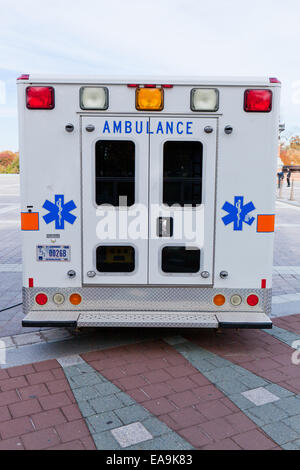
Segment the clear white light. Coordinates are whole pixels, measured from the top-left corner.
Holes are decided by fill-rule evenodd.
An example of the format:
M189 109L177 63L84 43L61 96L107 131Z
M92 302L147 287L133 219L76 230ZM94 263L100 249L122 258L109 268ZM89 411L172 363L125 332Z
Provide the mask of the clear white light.
M218 100L219 96L218 90L214 89L206 89L202 88L200 89L193 89L191 93L192 93L191 98L191 109L195 111L218 111Z
M107 88L99 87L85 87L81 89L81 109L107 109L108 105L108 92Z
M58 305L60 305L64 303L65 299L65 297L60 293L56 293L53 297L53 301Z
M242 300L242 299L239 295L235 294L237 295L233 295L230 300L232 305L237 306L241 304Z

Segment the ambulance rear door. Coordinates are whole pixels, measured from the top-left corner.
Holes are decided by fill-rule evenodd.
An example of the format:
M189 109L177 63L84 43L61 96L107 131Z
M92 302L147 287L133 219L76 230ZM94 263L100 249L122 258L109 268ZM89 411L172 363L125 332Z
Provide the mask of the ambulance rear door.
M129 284L147 284L148 278L148 167L149 149L148 118L136 118L133 125L130 117L109 117L83 116L82 121L82 186L83 280L84 284L104 285Z
M213 281L214 236L216 163L217 118L150 118L150 167L149 188L150 192L149 211L149 284L154 285L212 285Z

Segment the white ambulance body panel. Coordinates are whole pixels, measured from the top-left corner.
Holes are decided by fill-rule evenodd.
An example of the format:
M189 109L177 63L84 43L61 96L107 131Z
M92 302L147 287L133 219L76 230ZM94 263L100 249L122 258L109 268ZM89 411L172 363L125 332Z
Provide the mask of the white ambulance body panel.
M99 77L55 77L30 75L28 79L18 80L21 175L21 191L23 231L23 273L24 325L135 326L223 326L270 327L273 244L273 230L262 231L265 222L267 227L275 212L275 183L278 137L280 84L265 78L218 78L214 77L114 79ZM158 87L165 83L174 86L164 89L164 105L162 111L137 111L136 106L136 88L128 86L132 82L141 86L154 83ZM121 176L105 180L105 155L115 148L118 155L134 155L134 172L127 179ZM80 106L80 89L85 86L106 87L108 91L108 107L104 110L83 110ZM31 87L54 87L55 105L53 109L27 109L26 104L26 88ZM191 92L193 88L218 89L219 105L217 111L191 111ZM272 108L270 112L245 112L244 96L247 89L272 90ZM96 203L101 191L108 195L114 182L130 189L133 199L129 206L113 207ZM173 207L164 202L164 198L176 198L178 188L180 184L182 201L191 198L199 202L192 207ZM188 231L178 235L177 230L182 224L183 212L197 229L192 238ZM104 217L108 220L116 217L119 225L113 237L102 232L105 228ZM194 175L201 171L199 189L193 179L183 173L192 164ZM72 294L81 295L81 302L74 306L69 299ZM221 306L214 303L215 295L224 295L225 301ZM180 158L187 159L188 152L194 155L190 163L178 164ZM27 215L32 213L39 224L30 230L31 216ZM39 293L46 297L46 303L40 305L36 300ZM258 304L250 305L247 299L252 295L257 296ZM240 305L234 305L231 300L235 294L241 298ZM59 293L65 299L59 304L52 299ZM117 272L123 262L128 266L128 272ZM110 263L115 263L115 272L109 271ZM67 124L72 124L73 132L66 131ZM231 133L224 132L227 125L233 129ZM159 230L168 230L162 237ZM195 169L201 160L201 169Z

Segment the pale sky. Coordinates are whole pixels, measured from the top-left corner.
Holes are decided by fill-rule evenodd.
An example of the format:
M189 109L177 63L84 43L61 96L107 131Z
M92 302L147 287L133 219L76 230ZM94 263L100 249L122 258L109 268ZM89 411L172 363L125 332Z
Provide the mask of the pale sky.
M22 73L126 75L170 75L170 82L172 75L245 75L278 77L282 82L282 107L281 116L287 127L287 134L300 131L300 35L299 30L300 0L252 0L248 2L237 0L150 0L0 0L0 110L0 150L18 150L16 95L15 78Z

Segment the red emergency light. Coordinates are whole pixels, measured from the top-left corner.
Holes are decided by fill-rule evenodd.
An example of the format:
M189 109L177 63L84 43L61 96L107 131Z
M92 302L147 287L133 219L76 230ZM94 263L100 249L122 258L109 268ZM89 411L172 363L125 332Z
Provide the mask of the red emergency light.
M265 89L250 89L245 91L244 98L244 110L247 112L270 112L272 108L272 91Z
M54 98L54 87L27 87L26 92L26 105L28 109L53 109L55 105Z

